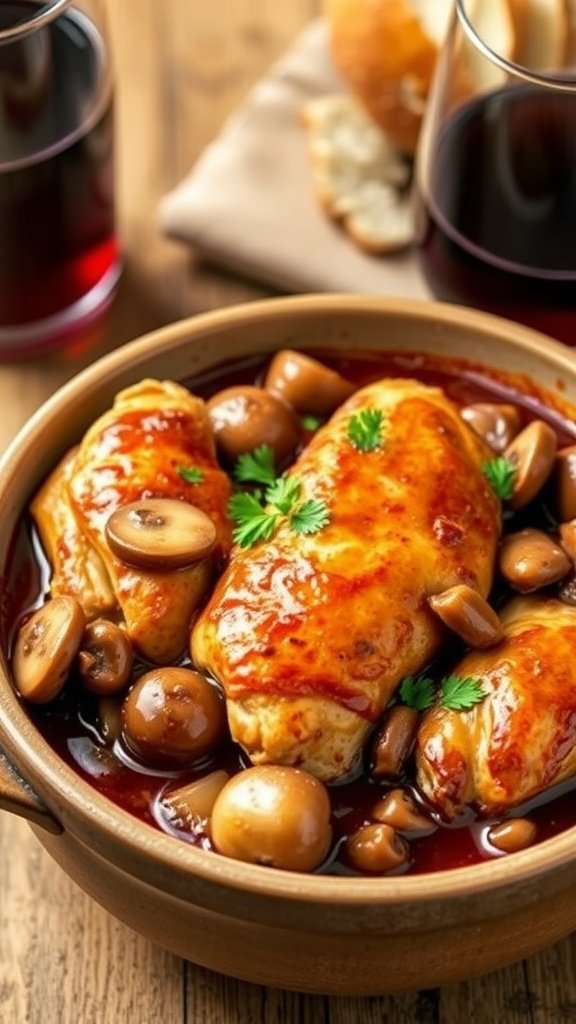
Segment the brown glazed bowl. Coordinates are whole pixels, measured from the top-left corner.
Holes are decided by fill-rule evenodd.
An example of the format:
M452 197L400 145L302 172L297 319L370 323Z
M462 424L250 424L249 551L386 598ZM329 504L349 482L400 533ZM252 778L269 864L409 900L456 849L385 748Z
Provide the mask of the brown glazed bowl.
M525 851L469 867L424 875L370 879L304 875L249 865L191 847L145 825L104 798L60 760L33 725L12 690L5 640L0 651L0 806L27 817L41 843L70 877L121 921L177 954L213 969L253 982L311 992L361 995L435 986L485 972L532 954L576 928L576 827ZM490 316L440 304L338 296L315 296L263 301L210 313L164 328L109 355L79 375L52 397L20 433L0 464L0 566L5 581L12 534L31 496L49 469L97 415L108 406L117 390L146 376L188 379L230 358L287 347L383 349L432 352L445 357L455 356L531 379L565 405L576 402L576 361L571 351L524 328Z

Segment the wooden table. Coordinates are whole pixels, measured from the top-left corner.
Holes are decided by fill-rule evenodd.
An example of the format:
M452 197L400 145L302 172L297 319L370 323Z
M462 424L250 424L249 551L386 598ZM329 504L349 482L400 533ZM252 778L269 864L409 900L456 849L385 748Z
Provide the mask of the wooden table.
M180 960L132 933L85 896L46 855L23 821L0 814L0 1024L207 1024L329 1024L566 1024L576 1020L576 941L567 940L531 960L476 981L435 991L361 1000L314 997L266 989L224 978ZM93 346L73 354L0 367L0 447L4 446L39 403L61 383L97 355L159 325L213 307L262 296L262 289L196 265L192 253L159 237L155 219L157 200L185 173L248 88L319 8L317 0L221 0L211 4L184 0L110 0L111 27L117 62L119 225L127 266L109 327Z

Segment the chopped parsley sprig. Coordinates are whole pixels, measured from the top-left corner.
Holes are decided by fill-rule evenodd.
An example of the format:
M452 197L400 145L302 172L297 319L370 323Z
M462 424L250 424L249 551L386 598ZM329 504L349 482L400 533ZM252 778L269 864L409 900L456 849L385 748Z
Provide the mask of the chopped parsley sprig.
M276 476L273 451L268 445L262 445L252 452L240 456L232 472L238 483L257 483L265 485L265 490L256 489L252 492L240 491L231 498L228 505L228 514L235 524L233 531L233 539L241 547L250 547L262 540L269 540L282 521L287 521L290 528L295 534L306 535L316 533L330 522L330 512L325 501L313 498L303 499L301 480L296 474Z
M503 456L498 456L486 462L482 465L482 471L489 482L496 496L502 500L508 500L512 498L517 475L517 467L508 459Z
M273 448L266 444L262 444L251 452L245 453L239 456L233 470L234 479L238 482L248 482L269 485L273 485L277 478Z
M177 471L181 478L187 482L193 484L198 484L204 481L204 473L201 469L194 467L178 466Z
M348 437L353 446L358 450L365 453L374 451L382 447L384 436L384 416L381 409L366 408L353 415L348 422Z
M310 415L306 415L301 418L301 424L304 430L311 432L315 432L320 426L322 422L320 418L315 416Z
M429 708L433 705L435 697L435 691L434 682L431 678L425 677L420 677L408 676L403 679L400 687L399 694L402 703L409 707L422 711Z
M271 537L278 523L280 515L264 508L261 504L257 493L239 492L231 497L228 506L228 513L230 517L236 524L233 533L233 540L242 547L250 547L259 541L266 540Z
M437 694L433 679L424 676L420 677L408 676L403 679L399 692L400 699L404 705L423 711L431 707L437 702L439 706L457 711L468 710L485 699L486 693L482 687L481 681L473 677L463 677L454 674L443 677Z

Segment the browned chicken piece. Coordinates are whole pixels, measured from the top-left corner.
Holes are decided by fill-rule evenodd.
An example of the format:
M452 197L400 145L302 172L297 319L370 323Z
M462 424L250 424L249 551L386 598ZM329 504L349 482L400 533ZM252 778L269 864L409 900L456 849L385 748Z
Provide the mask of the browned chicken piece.
M468 711L456 711L437 706L426 713L419 731L417 750L417 779L420 789L447 819L452 819L471 806L485 816L499 815L576 774L576 609L555 599L534 596L514 599L501 615L505 637L497 647L487 651L469 652L455 669L457 675L478 679L487 696Z
M229 553L231 538L226 509L231 490L229 479L217 465L212 434L203 401L176 383L146 380L119 393L113 405L88 430L81 443L54 470L32 502L31 510L52 569L51 595L67 593L78 597L89 620L102 615L123 619L137 652L154 663L168 663L180 657L186 648L192 616L211 579L211 564L207 561L176 571L148 571L130 567L113 555L105 539L105 522L118 507L143 498L173 498L191 503L208 514L217 528L216 560ZM201 469L202 479L198 484L185 481L178 471L182 467Z
M442 390L410 380L382 380L358 391L315 436L289 473L300 478L302 499L325 499L332 519L317 534L299 535L284 521L272 538L250 549L234 548L231 560L193 631L192 652L196 665L212 674L225 688L231 732L254 762L300 765L326 781L340 777L355 769L368 733L405 673L418 672L438 649L444 634L441 624L428 607L427 596L464 581L484 595L490 590L500 523L500 508L480 468L489 456L482 442L470 431ZM380 410L383 415L382 441L378 450L363 452L349 438L350 419L364 410Z

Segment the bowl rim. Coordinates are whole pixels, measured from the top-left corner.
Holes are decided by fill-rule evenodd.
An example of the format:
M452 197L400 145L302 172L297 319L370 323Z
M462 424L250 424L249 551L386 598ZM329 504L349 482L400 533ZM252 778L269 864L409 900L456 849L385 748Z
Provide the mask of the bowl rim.
M524 851L482 863L418 875L367 877L304 874L248 864L179 842L136 818L102 795L54 752L20 703L4 670L0 672L0 752L4 749L18 771L68 830L76 832L80 823L83 842L98 829L105 838L107 860L112 849L118 862L128 863L130 872L150 879L153 865L165 868L162 888L182 892L191 876L216 886L275 899L327 906L356 907L369 903L379 907L433 903L450 898L477 897L509 885L535 882L541 876L575 863L576 825ZM0 492L4 492L20 458L20 450L42 432L62 405L87 389L99 389L129 365L137 374L139 365L162 350L197 341L204 334L252 322L283 319L287 314L304 316L328 314L399 315L421 323L435 320L461 328L471 327L526 352L546 356L555 368L576 380L576 361L571 350L536 331L485 313L458 306L424 300L329 294L264 299L238 304L189 317L153 331L104 356L72 378L47 399L20 430L0 460Z

